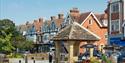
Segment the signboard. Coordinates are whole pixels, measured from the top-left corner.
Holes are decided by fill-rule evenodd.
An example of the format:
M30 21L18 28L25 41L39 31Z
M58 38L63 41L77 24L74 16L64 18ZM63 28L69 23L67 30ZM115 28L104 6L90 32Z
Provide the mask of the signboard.
M122 38L120 37L116 38L110 38L110 44L113 44L121 46L125 46L125 41L120 39Z

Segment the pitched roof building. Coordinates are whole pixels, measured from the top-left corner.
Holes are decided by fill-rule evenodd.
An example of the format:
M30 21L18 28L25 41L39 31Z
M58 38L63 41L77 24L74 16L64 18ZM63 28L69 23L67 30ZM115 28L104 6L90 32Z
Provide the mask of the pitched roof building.
M43 18L39 18L38 20L34 20L33 24L35 28L36 32L41 32L41 28L43 24Z
M107 43L107 28L108 24L107 26L108 22L108 17L106 12L102 14L96 14L92 12L90 12L80 13L78 9L76 7L75 9L71 9L70 12L66 18L64 22L65 22L65 24L69 25L67 23L71 24L73 22L69 22L71 18L72 19L74 19L72 21L78 22L80 24L84 27L86 28L95 34L100 37L100 40L96 42L95 41L95 45L96 45L99 47L97 48L101 50L102 46L106 45ZM81 43L81 45L85 44L86 43ZM81 51L83 51L82 49Z

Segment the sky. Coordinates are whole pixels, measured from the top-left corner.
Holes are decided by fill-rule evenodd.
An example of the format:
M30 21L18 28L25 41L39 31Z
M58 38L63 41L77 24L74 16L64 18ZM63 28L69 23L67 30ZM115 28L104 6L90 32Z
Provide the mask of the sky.
M25 21L33 22L33 20L35 20L41 17L41 18L46 19L50 19L50 16L56 16L60 13L64 13L66 15L69 11L70 9L74 8L74 7L79 9L81 13L84 12L92 11L93 12L100 13L104 13L104 9L105 10L107 6L107 1L109 0L0 0L0 19L6 19L6 18L11 20L14 21L15 24L17 25L21 24L25 24L27 22Z

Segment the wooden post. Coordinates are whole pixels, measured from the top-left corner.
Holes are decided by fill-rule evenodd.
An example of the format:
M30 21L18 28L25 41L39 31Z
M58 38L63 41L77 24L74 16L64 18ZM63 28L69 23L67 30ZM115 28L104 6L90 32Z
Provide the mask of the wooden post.
M90 58L94 57L93 56L93 52L94 48L90 48Z
M74 41L69 41L69 56L68 60L69 58L69 63L74 63L74 57L73 59L74 56L73 55L74 51L73 53L74 47L73 43L74 45Z
M56 63L60 63L60 46L61 46L59 42L55 42L56 48L55 46L56 49L55 54L56 52L55 61Z

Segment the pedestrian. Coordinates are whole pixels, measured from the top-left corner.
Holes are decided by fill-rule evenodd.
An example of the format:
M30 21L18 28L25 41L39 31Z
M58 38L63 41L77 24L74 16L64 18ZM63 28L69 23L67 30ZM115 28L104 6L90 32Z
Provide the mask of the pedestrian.
M50 51L49 56L49 63L52 63L52 53Z

